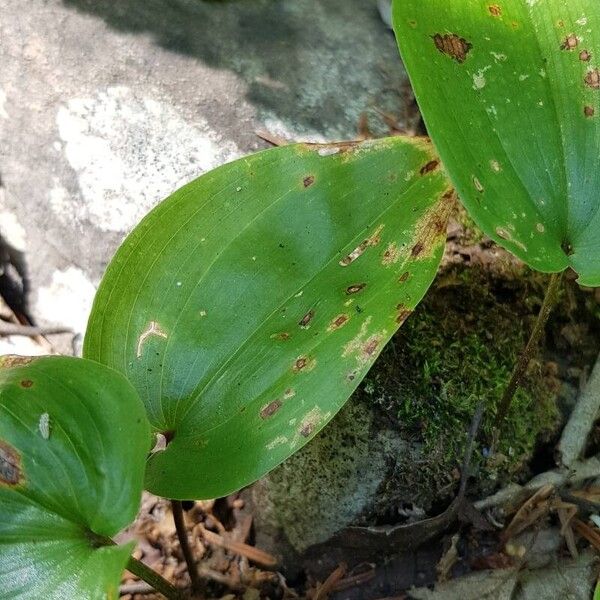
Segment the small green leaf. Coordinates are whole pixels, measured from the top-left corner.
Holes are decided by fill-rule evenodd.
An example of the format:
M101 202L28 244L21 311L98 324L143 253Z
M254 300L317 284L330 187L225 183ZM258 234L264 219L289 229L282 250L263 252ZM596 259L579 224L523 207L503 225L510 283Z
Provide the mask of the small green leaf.
M117 598L120 578L129 557L131 546L102 546L101 539L114 535L133 520L137 512L142 489L145 457L148 451L150 432L144 409L134 389L119 373L91 361L64 357L27 358L6 356L0 360L0 598L13 599L43 598L47 600L71 599L101 600Z
M422 297L435 275L444 247L447 216L453 204L452 193L428 142L392 138L359 144L296 145L261 152L216 169L179 190L148 215L123 244L107 270L94 304L85 341L85 355L122 371L139 391L154 429L167 437L167 449L154 453L148 462L146 484L153 493L174 498L209 498L225 495L259 478L305 444L335 415L359 383L380 351Z
M475 0L468 2L441 0L401 0L394 2L393 15L398 43L430 134L464 204L483 231L535 269L545 272L559 272L570 266L579 273L580 284L600 286L600 4L597 0Z

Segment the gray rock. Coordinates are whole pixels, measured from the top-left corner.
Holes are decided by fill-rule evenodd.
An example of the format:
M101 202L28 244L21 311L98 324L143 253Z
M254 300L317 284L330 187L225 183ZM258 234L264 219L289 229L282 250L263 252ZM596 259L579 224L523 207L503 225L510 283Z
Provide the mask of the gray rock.
M42 324L70 325L77 333L84 329L94 292L106 265L122 238L150 208L181 184L222 163L266 146L254 133L259 128L292 138L320 140L355 137L360 113L368 110L375 130L384 126L374 107L402 113L401 90L406 81L392 36L378 17L375 0L241 0L234 2L191 0L0 0L0 177L0 232L24 249L32 285L31 313ZM28 353L32 350L22 337L18 339Z
M416 492L412 485L402 483L402 479L394 481L391 496L384 489L393 474L408 468L412 470L423 458L420 445L410 442L394 426L385 426L370 403L355 394L332 422L312 441L252 488L253 511L259 535L259 545L281 557L285 566L291 552L302 554L308 547L326 541L336 532L353 523L370 522L380 505L393 506L402 496L408 503L415 498ZM406 518L423 518L424 513L416 508Z
M486 571L476 573L440 584L436 585L434 590L424 588L411 590L408 597L415 600L478 600L484 598L499 600L554 600L559 598L566 600L588 600L592 595L596 579L597 559L590 551L573 560L567 560L556 557L553 565L543 569L526 569L519 572L517 569Z

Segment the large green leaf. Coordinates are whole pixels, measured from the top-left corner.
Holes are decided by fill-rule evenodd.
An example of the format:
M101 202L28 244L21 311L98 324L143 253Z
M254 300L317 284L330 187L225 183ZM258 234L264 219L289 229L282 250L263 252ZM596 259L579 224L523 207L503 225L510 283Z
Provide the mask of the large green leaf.
M85 355L122 371L140 392L155 430L166 435L168 446L148 459L146 484L153 493L176 498L205 498L221 496L256 480L307 442L333 417L361 380L379 352L426 291L438 267L444 245L447 216L453 203L452 194L427 141L395 138L358 144L298 145L264 151L218 168L179 190L148 215L122 245L106 273L95 300L85 340Z
M36 358L4 357L0 364L0 598L57 600L70 599L102 600L118 597L118 585L132 546L102 546L101 538L113 535L133 520L138 508L143 482L144 464L150 440L149 425L137 393L121 374L91 361L61 357Z
M582 284L600 286L600 2L595 0L396 0L392 11L399 46L432 139L467 209L485 232L532 267L543 272L559 272L570 266L578 272Z

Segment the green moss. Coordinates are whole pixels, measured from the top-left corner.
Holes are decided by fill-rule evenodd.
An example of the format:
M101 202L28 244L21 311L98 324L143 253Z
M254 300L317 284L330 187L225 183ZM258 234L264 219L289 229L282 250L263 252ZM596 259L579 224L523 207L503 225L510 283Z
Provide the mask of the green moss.
M494 409L507 383L518 354L524 345L543 292L539 275L521 276L514 279L496 278L487 271L461 266L446 270L386 349L364 383L362 393L369 397L397 419L397 425L423 442L428 460L423 466L423 478L429 488L432 475L437 471L438 490L455 479L465 451L468 427L478 403L483 400L486 406L475 463L480 469L479 478L483 488L520 470L531 454L540 437L553 431L558 417L555 402L556 382L543 376L541 362L533 362L523 389L518 391L508 417L509 422L493 457L485 458L495 425Z

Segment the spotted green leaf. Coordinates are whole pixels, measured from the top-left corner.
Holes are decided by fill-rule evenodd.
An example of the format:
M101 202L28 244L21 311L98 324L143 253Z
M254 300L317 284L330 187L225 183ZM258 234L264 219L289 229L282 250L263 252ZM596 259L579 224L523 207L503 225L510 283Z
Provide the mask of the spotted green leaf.
M150 440L149 428L143 407L135 391L122 375L91 361L62 357L27 359L20 357L0 358L0 598L57 600L72 599L100 600L117 599L119 582L132 546L107 546L102 539L115 534L133 520L137 512L143 484L144 463Z
M572 266L583 285L600 286L600 3L596 0L397 0L392 11L399 46L428 129L462 201L483 231L535 269L545 272L558 272Z
M169 445L148 459L146 485L153 493L178 499L220 497L257 479L300 448L328 422L350 396L382 348L424 294L436 272L444 246L447 217L453 203L451 191L427 142L396 138L358 144L296 145L265 151L220 167L182 188L152 211L125 241L106 271L92 310L85 341L84 355L124 372L140 393L155 431L164 434Z

